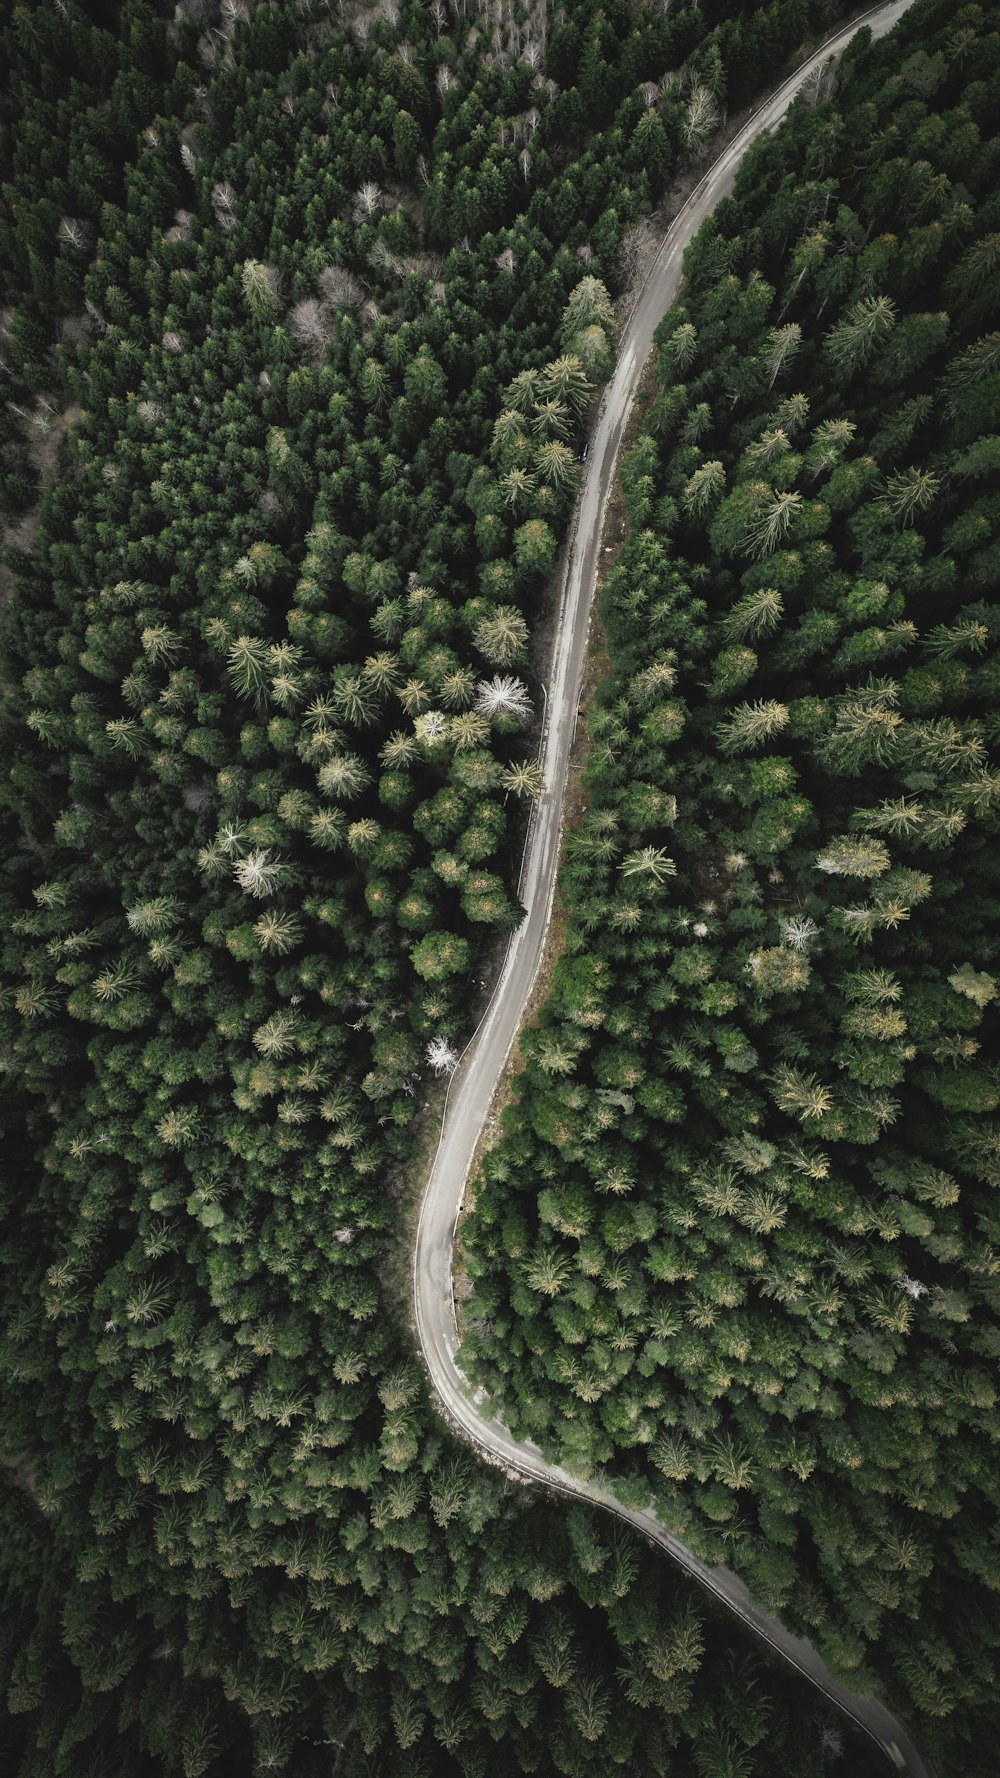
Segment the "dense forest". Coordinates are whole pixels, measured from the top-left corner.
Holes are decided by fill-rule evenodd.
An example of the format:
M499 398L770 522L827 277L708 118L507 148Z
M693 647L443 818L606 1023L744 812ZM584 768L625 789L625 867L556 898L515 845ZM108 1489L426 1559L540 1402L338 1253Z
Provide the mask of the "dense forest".
M745 156L736 187L688 249L685 290L658 329L656 381L620 466L627 535L602 596L606 670L590 716L584 809L567 842L562 881L567 931L546 1002L523 1043L501 1137L487 1154L464 1227L464 1364L511 1423L584 1478L605 1473L628 1504L648 1502L692 1548L741 1572L757 1600L812 1640L848 1684L881 1686L946 1772L993 1770L1000 1638L997 1437L1000 1097L996 1026L999 952L1000 439L1000 33L994 8L919 4L883 45L854 44L840 66Z
M375 7L310 0L23 0L0 27L6 85L0 102L3 589L2 1087L6 1161L0 1188L0 1757L18 1778L180 1778L267 1771L363 1778L632 1770L707 1778L865 1770L868 1757L821 1703L611 1520L522 1491L457 1445L432 1412L405 1312L406 1248L435 1074L449 1071L497 952L519 915L514 888L525 813L537 791L538 633L593 398L613 359L615 323L663 193L708 151L718 126L839 11L829 0L668 6L385 0Z

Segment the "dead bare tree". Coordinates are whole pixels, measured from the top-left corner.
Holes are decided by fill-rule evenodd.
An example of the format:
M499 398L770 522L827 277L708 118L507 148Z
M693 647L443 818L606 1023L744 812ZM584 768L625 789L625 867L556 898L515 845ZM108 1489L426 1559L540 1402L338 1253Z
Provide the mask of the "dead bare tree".
M289 314L287 324L290 335L305 357L314 362L321 362L326 345L333 334L333 321L316 297L308 297L295 304Z
M88 252L93 240L93 229L90 223L77 217L63 216L60 220L57 231L57 239L62 244L68 245L76 251L83 253Z
M381 210L384 202L382 190L375 181L365 181L358 190L354 197L353 210L355 221L360 222L373 219Z
M191 240L191 223L193 219L192 212L179 208L175 213L174 224L164 232L164 242L185 242Z
M331 308L344 308L351 309L360 307L365 298L365 290L360 280L349 271L335 264L331 264L323 269L318 278L318 286L324 303Z
M804 82L801 90L802 96L809 107L814 108L821 102L833 97L837 89L837 67L835 58L831 57L826 61L814 69Z
M238 24L249 22L249 9L246 0L221 0L220 11L220 19L221 29L227 37L231 37Z
M648 219L642 218L624 231L619 252L619 262L623 286L628 290L638 282L652 253L655 249L657 240L656 233Z
M213 185L211 192L211 202L218 226L225 232L230 232L236 227L237 219L236 211L237 195L234 187L228 181L221 181Z

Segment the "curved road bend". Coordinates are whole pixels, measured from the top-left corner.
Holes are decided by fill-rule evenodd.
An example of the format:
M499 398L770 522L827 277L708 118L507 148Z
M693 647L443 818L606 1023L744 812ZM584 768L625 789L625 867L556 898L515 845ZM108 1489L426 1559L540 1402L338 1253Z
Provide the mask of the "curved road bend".
M652 1512L628 1510L611 1495L547 1462L535 1445L517 1442L501 1420L480 1411L482 1392L474 1394L456 1364L458 1337L452 1285L453 1242L469 1170L499 1080L517 1036L542 955L553 899L570 750L573 741L602 528L626 420L658 323L679 289L684 249L716 204L732 190L741 155L756 135L778 123L809 74L843 49L861 25L868 24L876 37L887 34L911 1L897 0L874 8L833 35L752 116L702 180L671 225L630 314L593 438L562 581L541 754L546 788L533 809L519 889L527 915L513 937L496 989L449 1092L440 1141L423 1194L413 1260L413 1301L417 1335L436 1394L449 1422L481 1453L524 1478L607 1507L661 1547L880 1746L895 1769L909 1778L935 1778L931 1767L897 1719L878 1702L857 1697L835 1680L814 1648L757 1607L739 1578L724 1566L709 1567L660 1524Z

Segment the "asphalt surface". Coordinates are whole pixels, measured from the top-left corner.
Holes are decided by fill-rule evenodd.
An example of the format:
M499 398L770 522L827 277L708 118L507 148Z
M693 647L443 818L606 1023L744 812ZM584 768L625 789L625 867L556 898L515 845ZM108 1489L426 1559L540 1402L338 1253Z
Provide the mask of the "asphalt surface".
M540 753L546 787L535 805L526 845L519 892L527 914L514 936L491 1001L453 1079L443 1120L441 1138L423 1193L413 1259L413 1306L418 1339L440 1407L453 1427L487 1459L524 1478L608 1508L659 1546L825 1695L827 1699L880 1746L894 1769L910 1778L934 1778L933 1769L900 1722L879 1702L854 1696L833 1677L814 1648L757 1607L739 1578L723 1566L709 1567L660 1524L652 1512L626 1509L610 1494L548 1462L531 1442L518 1442L456 1366L458 1339L452 1280L452 1249L467 1179L477 1144L522 1020L542 955L553 901L564 802L605 515L627 417L659 322L679 291L684 248L720 200L732 190L741 155L756 135L779 122L809 73L842 50L861 25L869 24L875 36L886 35L912 0L895 0L870 11L836 33L762 104L706 174L668 230L624 328L614 375L603 400L588 458L560 591L559 616L547 686L546 711Z

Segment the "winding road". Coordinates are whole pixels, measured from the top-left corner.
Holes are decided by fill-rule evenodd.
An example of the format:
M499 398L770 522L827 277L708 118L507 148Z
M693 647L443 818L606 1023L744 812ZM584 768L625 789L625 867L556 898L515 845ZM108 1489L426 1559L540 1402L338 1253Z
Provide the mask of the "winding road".
M589 455L559 593L559 615L548 682L541 754L545 787L534 808L522 866L520 894L527 915L513 937L492 998L451 1084L439 1144L424 1188L413 1256L413 1302L416 1333L439 1404L451 1425L483 1455L521 1477L603 1506L621 1517L659 1546L826 1696L829 1701L879 1745L896 1771L910 1778L934 1778L933 1769L900 1722L880 1703L853 1695L832 1676L816 1650L757 1607L740 1579L727 1568L707 1566L660 1523L652 1512L627 1509L610 1494L548 1462L534 1444L517 1441L457 1368L458 1336L452 1282L453 1243L469 1171L498 1084L520 1028L543 953L553 900L565 795L604 521L625 424L659 321L679 291L684 248L720 200L732 190L741 156L756 136L779 122L808 76L843 49L862 24L885 36L912 1L895 0L874 8L834 34L761 105L706 174L670 226L625 325L614 375L603 401Z

